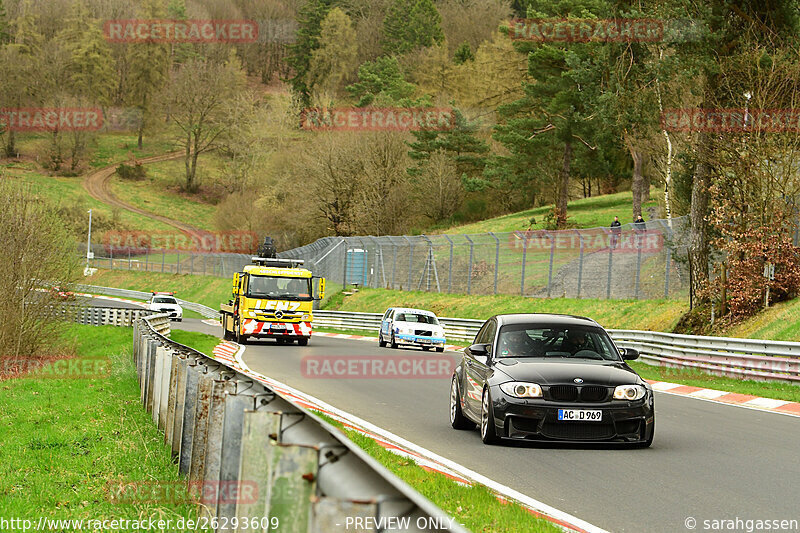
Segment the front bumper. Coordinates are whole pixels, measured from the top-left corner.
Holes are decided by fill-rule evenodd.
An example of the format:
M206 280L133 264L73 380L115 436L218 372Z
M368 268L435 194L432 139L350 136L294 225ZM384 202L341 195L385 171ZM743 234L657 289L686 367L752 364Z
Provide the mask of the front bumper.
M446 341L444 337L420 336L412 334L401 334L397 333L395 336L395 342L399 345L431 346L438 347L443 347Z
M563 442L627 442L634 443L647 441L654 430L654 410L652 400L652 391L648 391L643 399L635 401L579 402L559 402L540 399L520 399L511 397L505 394L498 388L492 388L493 410L497 435L512 439ZM578 421L558 421L558 409L602 410L602 418L600 422Z
M242 335L265 338L273 338L277 337L288 338L311 337L312 331L311 322L269 322L252 319L245 319L242 324Z

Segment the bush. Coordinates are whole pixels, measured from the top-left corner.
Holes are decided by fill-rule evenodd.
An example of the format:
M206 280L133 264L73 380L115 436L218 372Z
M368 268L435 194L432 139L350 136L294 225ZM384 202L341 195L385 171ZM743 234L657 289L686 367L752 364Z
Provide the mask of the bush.
M117 167L116 172L122 179L126 180L139 181L143 180L147 177L146 170L141 163L136 163L133 165L127 165L122 163Z

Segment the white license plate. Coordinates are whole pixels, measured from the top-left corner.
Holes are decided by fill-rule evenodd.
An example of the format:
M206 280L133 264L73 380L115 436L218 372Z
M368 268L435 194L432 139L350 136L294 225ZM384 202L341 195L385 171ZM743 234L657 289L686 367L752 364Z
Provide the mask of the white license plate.
M432 341L429 339L418 339L417 342L421 344L430 344Z
M598 422L602 421L602 410L587 410L565 409L558 409L558 421L577 421Z
M283 324L272 324L270 327L270 329L275 330L285 330L286 328L287 327Z

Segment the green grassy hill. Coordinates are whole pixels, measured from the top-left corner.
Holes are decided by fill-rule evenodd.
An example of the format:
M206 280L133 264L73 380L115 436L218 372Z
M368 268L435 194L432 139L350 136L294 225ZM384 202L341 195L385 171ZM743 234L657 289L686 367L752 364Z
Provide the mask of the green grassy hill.
M580 228L588 228L610 226L614 216L618 216L623 224L632 222L632 191L618 193L575 200L568 203L568 221ZM544 229L544 216L552 211L553 206L549 205L492 218L460 226L456 226L437 232L450 234L463 233L510 232L531 227L535 229ZM657 202L653 200L643 205L643 212L646 219L650 218L646 215L648 208L657 206ZM651 187L651 198L655 198L659 191ZM530 227L530 220L533 216L537 223Z

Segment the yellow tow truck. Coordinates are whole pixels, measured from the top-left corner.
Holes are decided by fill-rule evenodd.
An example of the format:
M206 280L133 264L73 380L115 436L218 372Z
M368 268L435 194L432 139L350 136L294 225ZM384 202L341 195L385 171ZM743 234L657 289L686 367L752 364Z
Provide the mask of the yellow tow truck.
M249 337L264 338L274 338L280 344L287 344L296 341L302 346L307 345L312 332L313 302L324 298L325 278L313 276L312 272L302 267L303 260L252 257L252 264L244 267L243 271L234 274L232 288L233 298L226 304L221 304L220 310L223 338L245 344ZM316 298L313 293L315 279L319 280Z

